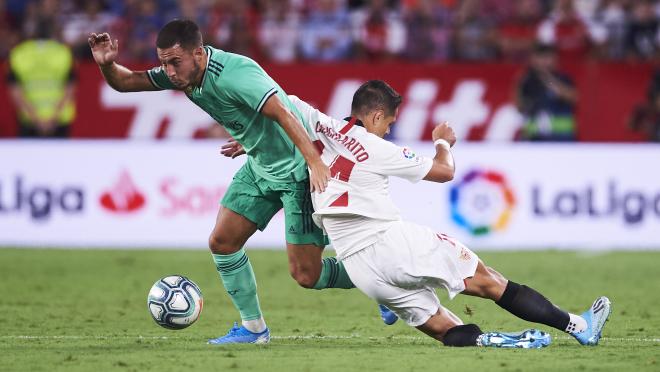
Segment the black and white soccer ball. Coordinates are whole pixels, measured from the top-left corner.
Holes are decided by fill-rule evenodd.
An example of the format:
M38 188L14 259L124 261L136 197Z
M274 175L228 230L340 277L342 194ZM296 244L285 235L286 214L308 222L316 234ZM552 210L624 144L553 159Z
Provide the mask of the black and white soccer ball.
M176 330L185 328L193 324L199 317L201 313L203 305L203 299L201 291L195 283L186 277L178 275L171 275L162 278L156 281L149 292L147 302L149 312L157 324L163 327Z

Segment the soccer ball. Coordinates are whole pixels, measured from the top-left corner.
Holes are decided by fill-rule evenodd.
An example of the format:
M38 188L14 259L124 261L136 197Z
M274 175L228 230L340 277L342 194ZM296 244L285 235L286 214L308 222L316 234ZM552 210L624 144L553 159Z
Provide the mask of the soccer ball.
M171 275L162 278L155 282L148 294L147 304L149 312L157 324L163 327L176 330L185 328L191 325L199 318L203 305L203 298L199 287L189 279L183 276L175 275Z

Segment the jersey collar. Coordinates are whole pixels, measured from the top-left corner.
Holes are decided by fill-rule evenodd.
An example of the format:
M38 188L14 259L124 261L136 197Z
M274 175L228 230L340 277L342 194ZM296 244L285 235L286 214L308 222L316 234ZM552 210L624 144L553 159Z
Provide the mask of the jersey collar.
M363 123L355 117L347 117L343 119L348 123L339 131L339 133L344 134L345 134L355 125L362 127L364 127Z
M199 93L201 93L208 73L207 73L212 53L212 50L206 46L204 46L204 48L207 54L207 63L205 67L201 83L197 88L199 91Z

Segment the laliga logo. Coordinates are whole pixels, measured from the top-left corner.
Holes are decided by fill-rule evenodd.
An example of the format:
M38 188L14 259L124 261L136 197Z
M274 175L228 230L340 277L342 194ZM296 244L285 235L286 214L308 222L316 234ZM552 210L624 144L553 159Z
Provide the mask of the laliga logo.
M408 159L411 159L415 157L416 155L413 151L406 147L404 147L402 151L403 151L403 156Z
M145 198L136 187L129 173L125 170L120 173L119 178L111 190L106 190L101 196L100 201L101 205L107 210L116 213L129 213L134 212L142 208L145 203Z
M469 172L456 184L450 189L451 217L456 224L474 235L485 235L493 231L503 230L508 225L512 211L516 203L513 192L505 177L499 172L475 169Z

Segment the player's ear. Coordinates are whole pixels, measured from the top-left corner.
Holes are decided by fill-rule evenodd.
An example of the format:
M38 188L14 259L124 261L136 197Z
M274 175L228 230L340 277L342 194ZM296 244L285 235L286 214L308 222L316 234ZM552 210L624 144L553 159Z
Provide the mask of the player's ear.
M374 123L380 123L385 118L384 111L380 109L374 111Z
M377 110L376 110L369 112L369 113L366 117L370 119L371 123L371 125L377 125L378 121L378 115Z
M202 46L197 46L193 51L193 56L198 59L202 59L204 55L204 50Z

